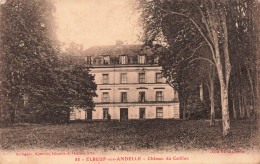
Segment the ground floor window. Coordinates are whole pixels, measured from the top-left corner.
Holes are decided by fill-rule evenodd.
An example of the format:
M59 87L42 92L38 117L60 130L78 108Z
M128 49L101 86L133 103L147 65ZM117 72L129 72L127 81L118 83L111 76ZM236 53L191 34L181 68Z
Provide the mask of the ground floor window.
M109 108L103 108L103 119L108 119Z
M156 107L156 118L163 118L163 108L161 107Z
M145 108L139 108L140 119L144 119L145 117Z

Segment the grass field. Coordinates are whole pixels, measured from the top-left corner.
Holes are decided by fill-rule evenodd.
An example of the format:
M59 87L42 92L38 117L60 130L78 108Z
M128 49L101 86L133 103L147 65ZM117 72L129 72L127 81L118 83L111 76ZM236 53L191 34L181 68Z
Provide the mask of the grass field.
M249 120L237 120L231 122L231 135L222 138L222 129L220 123L212 127L209 126L209 122L204 120L192 120L188 121L176 120L146 120L144 121L138 121L118 122L114 121L110 122L94 122L76 123L57 125L42 125L38 124L18 125L14 125L10 127L0 128L0 140L1 138L0 149L5 150L30 149L38 148L55 149L101 149L105 151L112 150L118 150L133 151L142 149L145 150L149 149L169 151L174 150L196 150L200 149L207 150L217 150L230 149L234 150L257 149L259 148L259 135L257 135L258 129L255 122L254 124Z

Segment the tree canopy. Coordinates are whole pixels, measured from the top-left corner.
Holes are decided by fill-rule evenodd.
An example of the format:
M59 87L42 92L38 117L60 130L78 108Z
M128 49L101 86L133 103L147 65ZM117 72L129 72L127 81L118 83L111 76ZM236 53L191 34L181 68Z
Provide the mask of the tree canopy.
M64 114L68 115L70 111L69 109L70 105L89 106L93 106L92 97L95 96L95 85L93 81L93 77L89 75L87 68L74 67L70 71L60 67L60 60L58 57L61 52L60 47L55 34L55 25L53 15L55 8L50 0L32 0L28 1L18 0L10 0L0 6L0 19L1 71L1 120L7 122L13 123L22 119L32 120L35 115L34 121L57 121L60 119L56 116Z
M186 102L185 97L183 100L181 95L185 95L185 89L177 89L183 87L187 89L194 84L183 85L188 77L193 80L193 83L203 82L205 78L211 81L208 90L210 97L212 109L214 109L214 97L210 93L220 93L220 98L222 114L223 130L223 135L229 134L230 128L230 95L235 95L233 101L237 101L232 105L240 104L242 111L251 112L248 106L255 106L241 94L242 93L230 91L230 82L234 88L238 88L242 86L243 90L251 95L251 100L256 99L253 95L255 88L253 80L255 76L255 68L254 59L256 55L256 38L254 37L256 24L254 13L256 11L257 1L251 1L239 0L235 1L203 0L187 1L179 0L175 1L165 0L135 0L136 7L137 11L141 13L140 23L143 28L143 33L142 38L144 42L154 42L163 46L166 50L161 55L160 63L163 68L164 75L175 87L179 92L181 104ZM236 76L234 72L238 72L241 76ZM240 97L244 101L241 106ZM215 74L218 80L214 82ZM246 57L244 56L248 53L251 53ZM217 89L218 92L213 92Z

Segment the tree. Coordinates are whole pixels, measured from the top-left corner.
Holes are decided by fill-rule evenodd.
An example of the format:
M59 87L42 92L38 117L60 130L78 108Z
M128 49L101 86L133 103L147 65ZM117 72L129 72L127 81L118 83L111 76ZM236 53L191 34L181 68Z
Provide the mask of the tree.
M182 16L186 16L189 20L193 22L194 25L198 30L204 39L207 43L211 50L211 54L217 70L220 84L221 96L222 112L223 134L225 137L228 133L229 135L230 127L229 111L228 104L228 89L231 70L231 66L229 57L228 42L228 34L226 16L226 11L228 7L227 2L223 1L215 1L212 0L208 1L201 1L194 5L198 6L198 10L201 14L202 19L202 23L200 25L204 26L205 30L203 31L199 24L194 21L190 16L183 15L182 13L172 13L174 14L178 14Z
M93 97L97 96L95 90L96 92L96 85L94 82L94 77L89 72L88 68L80 65L69 65L67 66L57 67L54 72L55 80L55 87L52 92L48 95L49 99L48 104L51 104L48 109L50 110L46 116L42 115L47 119L52 119L52 122L67 122L71 109L71 107L76 107L93 109L94 104L93 101ZM58 116L61 119L57 119Z
M77 64L75 65L80 65L84 66L85 64L85 60L81 60L84 59L83 52L84 52L83 49L83 45L77 44L73 42L71 43L70 43L69 47L66 48L65 51L63 51L61 55L62 57L62 62L66 65L64 66L68 65L72 65Z
M88 69L81 66L65 67L61 67L61 60L59 57L60 52L59 43L56 39L55 34L55 28L52 14L55 8L50 0L33 0L29 1L17 0L10 0L0 8L1 18L0 22L1 66L1 89L0 93L1 97L1 121L13 123L19 120L19 115L23 116L24 121L37 122L67 122L71 106L87 107L85 106L93 107L92 97L96 96L95 91L96 87L93 81L95 79L89 73Z
M231 85L233 93L232 92L233 110L233 114L235 118L239 116L242 118L253 118L255 112L254 109L256 105L256 90L255 86L256 66L257 41L257 37L255 35L257 27L256 19L254 16L256 11L257 1L241 1L233 1L230 5L230 9L228 13L229 31L230 42L232 42L230 47L231 59L231 63L233 68L231 74ZM236 107L239 108L239 112L236 111Z
M55 83L59 86L55 87L57 88L60 98L58 98L62 101L57 100L57 102L61 102L61 105L64 105L68 107L78 106L79 107L92 108L94 104L93 103L93 97L96 97L97 95L95 91L97 86L94 82L94 76L90 74L89 75L89 71L88 67L80 65L75 64L71 65L63 65L63 60L67 60L62 56L60 56L60 63L62 63L56 70L56 75L58 75L54 78L58 81Z
M192 36L201 39L191 45L189 49L193 50L204 42L210 50L210 52L206 58L199 57L199 59L207 61L216 67L218 79L220 84L221 101L222 111L223 133L224 136L229 134L230 129L229 106L229 84L231 72L231 66L230 59L232 55L229 53L232 43L230 38L230 13L234 7L238 8L241 3L235 4L230 1L210 0L182 1L156 0L151 0L150 1L142 0L138 1L139 8L138 9L141 13L141 22L144 29L144 40L151 40L160 41L169 47L173 47L179 49L179 47L187 48L181 44L174 47L174 40L178 40L180 36L189 37L185 31L193 32ZM181 52L176 49L175 53ZM177 30L179 35L174 32ZM231 21L235 22L235 20L231 20Z
M24 101L24 97L28 97L30 101L34 99L36 104L44 100L46 96L42 93L46 93L53 84L53 78L51 77L52 69L56 64L57 60L56 55L59 50L59 48L55 39L53 19L52 18L52 13L54 9L51 2L47 0L34 0L26 2L21 0L10 0L1 6L0 34L1 46L2 47L1 54L1 100L2 108L10 119L11 123L15 122L16 115L20 110Z
M253 35L257 37L256 45L258 48L256 52L256 57L257 55L256 62L256 74L255 78L256 92L256 110L256 116L259 120L260 116L260 110L259 112L260 106L260 101L259 103L260 95L260 63L260 48L259 50L260 44L260 38L259 40L260 32L260 26L259 28L260 20L260 3L258 2L256 6L256 8L253 16L254 18L254 24L256 24L257 25Z

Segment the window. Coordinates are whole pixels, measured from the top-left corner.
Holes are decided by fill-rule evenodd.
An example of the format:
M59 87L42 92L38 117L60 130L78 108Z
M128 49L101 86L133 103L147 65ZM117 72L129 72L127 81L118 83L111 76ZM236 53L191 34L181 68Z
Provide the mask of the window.
M156 94L156 101L163 101L163 95L162 91L157 91Z
M161 107L156 107L156 118L163 118L163 108Z
M104 65L109 64L110 64L110 56L108 55L104 56L103 57L103 64L106 64Z
M162 73L156 73L156 83L162 83Z
M108 119L109 109L110 108L103 108L103 119Z
M139 73L139 83L145 83L145 73Z
M128 63L127 56L128 55L120 55L120 64L127 64Z
M109 93L107 92L103 92L103 95L102 102L109 102Z
M154 63L157 64L159 63L159 57L158 56L154 58Z
M85 59L87 64L89 65L93 63L92 62L91 56L87 56Z
M109 82L109 74L103 74L103 84L108 84Z
M144 55L138 55L138 63L141 64L145 64L146 56Z
M127 73L121 73L121 84L126 84L127 82Z
M145 102L145 92L139 92L139 102Z
M139 108L139 113L140 119L144 119L145 117L145 108Z
M121 92L121 102L127 102L127 92Z

